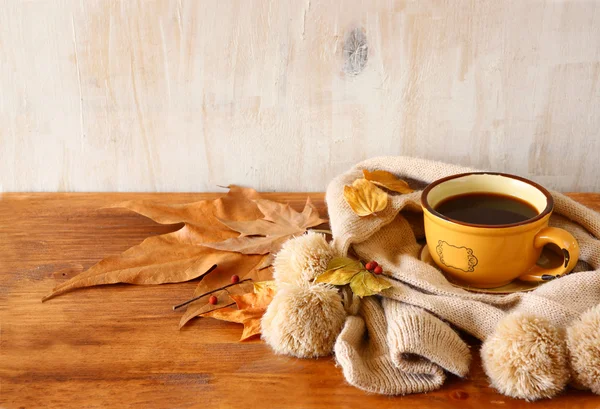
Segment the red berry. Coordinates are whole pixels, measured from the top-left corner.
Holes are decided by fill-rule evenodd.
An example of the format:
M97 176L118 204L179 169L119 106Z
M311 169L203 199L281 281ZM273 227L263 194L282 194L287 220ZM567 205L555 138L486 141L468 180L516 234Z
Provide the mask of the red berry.
M231 283L235 284L238 283L239 283L240 279L238 275L232 275L231 278Z
M216 296L212 295L212 297L211 295L208 301L210 303L208 304L215 305L218 303L218 300Z
M376 273L377 275L382 273L383 271L382 267L378 265L378 266L375 267L373 271L375 275Z
M377 265L377 263L373 261L369 261L365 266L365 267L368 271L372 271Z

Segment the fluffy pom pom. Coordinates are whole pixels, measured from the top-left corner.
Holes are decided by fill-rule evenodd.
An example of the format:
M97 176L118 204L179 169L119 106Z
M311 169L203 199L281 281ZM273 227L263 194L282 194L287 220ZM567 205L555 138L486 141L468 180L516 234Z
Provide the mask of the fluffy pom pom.
M346 316L341 297L336 289L322 284L314 284L307 287L299 287L282 283L261 321L262 337L271 347L277 353L303 358L325 356L331 354L337 335L341 332Z
M569 379L566 354L566 346L561 332L545 320L520 313L514 313L503 319L498 325L495 331L484 343L481 350L482 361L484 369L494 387L503 394L517 398L525 399L530 401L554 396L565 387Z
M301 236L286 241L276 256L274 262L274 277L276 281L298 285L307 286L313 278L325 271L328 263L335 255L335 251L328 243L322 234L309 232Z
M574 382L576 386L582 387L590 389L596 394L600 394L600 304L585 313L567 329L567 344L569 352L571 370Z

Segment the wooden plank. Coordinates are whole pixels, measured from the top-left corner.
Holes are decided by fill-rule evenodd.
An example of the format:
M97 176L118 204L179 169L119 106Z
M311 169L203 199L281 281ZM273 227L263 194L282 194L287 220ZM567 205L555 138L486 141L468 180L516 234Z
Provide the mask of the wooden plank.
M311 408L323 407L438 408L523 407L526 403L502 396L490 388L480 365L477 343L472 340L474 361L469 377L466 381L451 376L441 389L432 393L393 398L367 394L346 384L332 358L301 360L275 355L260 341L238 342L241 326L209 319L198 320L181 331L177 330L180 314L172 311L171 306L190 297L195 282L157 286L116 285L75 291L42 304L40 300L54 285L87 268L104 257L118 253L150 236L173 230L177 226L163 226L128 211L101 208L126 199L152 199L164 202L180 203L213 198L213 194L185 194L4 194L0 201L0 297L1 319L0 362L0 406L9 409L48 407L99 408L109 407L220 408L250 407ZM555 399L532 404L546 408L598 408L600 398L590 393L570 389ZM269 199L289 202L299 209L307 194L267 194ZM600 194L571 194L574 199L600 210ZM322 194L309 194L322 212L325 208Z

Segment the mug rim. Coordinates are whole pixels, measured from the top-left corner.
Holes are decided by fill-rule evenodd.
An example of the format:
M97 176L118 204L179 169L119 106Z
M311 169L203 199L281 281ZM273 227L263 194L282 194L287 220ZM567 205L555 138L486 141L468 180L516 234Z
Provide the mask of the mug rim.
M552 212L554 205L554 201L552 196L548 190L539 184L530 180L519 176L506 173L496 172L469 172L452 175L439 179L429 184L423 191L421 195L421 205L433 215L449 222L469 227L484 228L505 228L525 225L536 222ZM532 186L545 195L547 204L544 210L534 217L521 222L506 224L493 225L470 223L459 221L448 217L435 210L428 202L427 198L430 191L435 187L450 180L464 177L470 175L493 175L505 177L521 181Z

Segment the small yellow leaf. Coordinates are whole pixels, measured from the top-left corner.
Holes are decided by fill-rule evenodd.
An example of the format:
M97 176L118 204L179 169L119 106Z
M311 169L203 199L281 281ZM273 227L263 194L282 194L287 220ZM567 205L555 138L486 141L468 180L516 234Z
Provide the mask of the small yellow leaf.
M383 290L391 287L390 282L383 277L372 274L366 274L364 280L365 283L370 290L379 293Z
M343 268L332 270L326 271L318 276L315 281L318 283L325 283L333 285L344 285L350 283L353 277L358 274L360 270L358 271L353 269L347 270Z
M350 282L350 286L354 294L360 297L375 295L384 289L391 287L391 284L384 279L376 276L365 270L355 275Z
M350 258L346 257L335 257L328 263L326 271L335 270L343 268L348 270L349 269L356 269L356 273L357 272L364 268L360 261L354 260Z
M346 201L355 213L360 216L368 216L374 213L380 212L386 208L388 203L388 194L366 179L356 179L352 186L344 186L344 196Z
M370 181L379 186L381 186L392 191L404 194L413 192L414 190L409 187L408 183L403 180L398 178L393 174L389 172L381 170L378 170L371 172L365 169L363 173L365 179Z
M367 286L365 282L365 276L371 273L364 271L360 273L355 275L350 282L350 286L353 293L357 296L361 297L369 296L377 294L377 293L370 290Z
M316 278L315 282L320 283L325 283L333 285L345 285L349 283L353 276L365 269L360 261L345 257L335 257L327 264L327 270Z
M273 279L269 281L265 281L255 282L253 283L253 287L254 293L259 293L265 291L269 289L276 290L276 283Z

